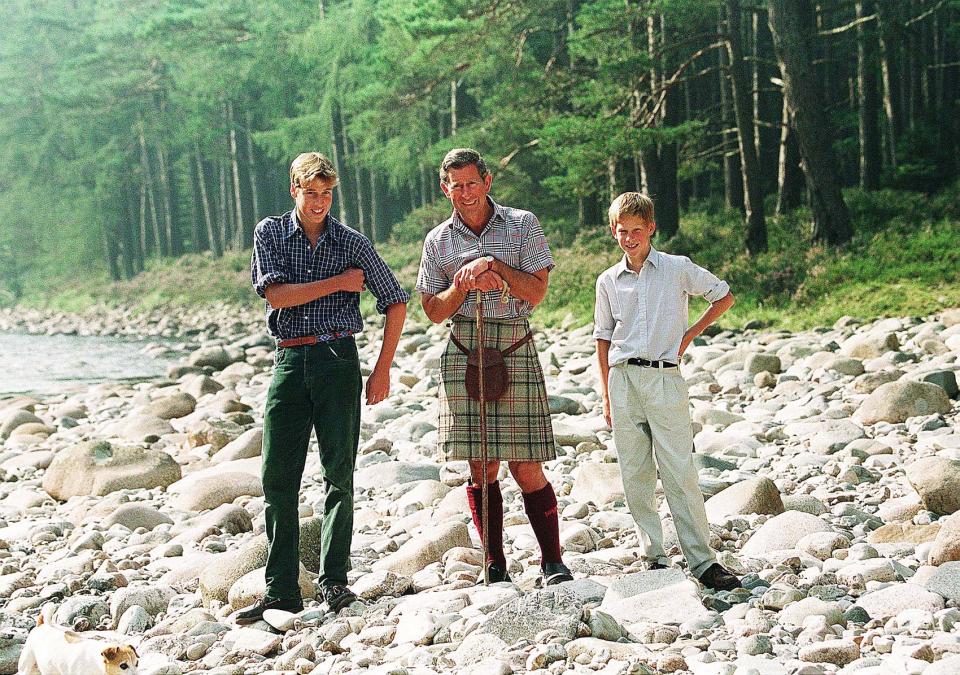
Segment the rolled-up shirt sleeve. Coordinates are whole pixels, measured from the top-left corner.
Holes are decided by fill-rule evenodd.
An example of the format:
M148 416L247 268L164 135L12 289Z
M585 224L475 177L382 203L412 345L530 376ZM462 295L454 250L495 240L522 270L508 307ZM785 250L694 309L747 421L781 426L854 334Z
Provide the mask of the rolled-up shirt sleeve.
M540 222L534 214L528 212L524 219L524 234L520 252L520 271L531 274L543 269L552 270L554 266L554 261Z
M434 252L432 241L428 238L424 244L416 286L416 290L422 294L435 295L449 288L450 283Z
M597 339L612 341L612 337L615 326L615 319L614 319L606 286L604 282L604 275L601 275L596 282L596 294L593 337Z
M366 240L358 249L356 257L356 264L363 270L365 277L365 283L377 299L376 309L380 314L384 314L390 305L409 302L409 294L403 290L392 271L379 255L371 243Z
M712 304L727 295L730 291L729 285L709 271L692 262L689 258L684 258L681 273L681 282L683 290L689 295L702 297Z
M269 285L279 283L287 283L289 279L289 273L285 262L268 227L270 220L264 220L255 228L253 250L251 260L251 277L253 288L261 298L266 298L265 291Z

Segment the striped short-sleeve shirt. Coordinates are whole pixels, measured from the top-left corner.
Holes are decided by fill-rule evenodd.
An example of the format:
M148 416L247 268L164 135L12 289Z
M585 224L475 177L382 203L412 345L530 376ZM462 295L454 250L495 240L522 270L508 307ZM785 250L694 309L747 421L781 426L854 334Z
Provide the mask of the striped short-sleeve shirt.
M494 212L481 234L477 235L462 221L456 211L448 219L430 231L425 240L416 288L421 293L435 295L449 288L457 271L467 263L484 256L490 255L507 265L522 272L531 273L554 268L554 262L540 223L536 216L528 211L502 206L490 199ZM529 316L533 309L533 304L511 296L507 303L500 303L501 291L483 292L483 311L485 317L505 319ZM456 313L463 316L474 317L476 309L476 293L472 291Z

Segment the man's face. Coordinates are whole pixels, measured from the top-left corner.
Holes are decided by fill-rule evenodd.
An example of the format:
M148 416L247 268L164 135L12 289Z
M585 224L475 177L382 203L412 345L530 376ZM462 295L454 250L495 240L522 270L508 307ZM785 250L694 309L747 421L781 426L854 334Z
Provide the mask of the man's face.
M649 248L651 239L655 230L655 222L646 220L636 215L620 215L612 228L614 236L622 250L631 258L641 255L645 255Z
M455 210L466 220L470 220L472 216L481 216L486 212L487 204L487 198L492 182L492 175L488 174L482 179L476 165L468 165L464 167L449 170L447 182L441 182L441 188L446 196L450 199Z
M298 219L303 226L310 227L317 227L323 224L332 204L334 185L334 181L316 177L307 181L300 186L291 186L291 195L295 200Z

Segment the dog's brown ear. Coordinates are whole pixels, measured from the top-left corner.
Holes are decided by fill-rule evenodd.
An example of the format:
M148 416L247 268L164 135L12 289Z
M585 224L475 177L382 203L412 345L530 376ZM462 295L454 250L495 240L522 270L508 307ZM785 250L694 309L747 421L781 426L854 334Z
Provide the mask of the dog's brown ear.
M115 646L111 646L104 648L101 652L106 661L112 661L116 660L119 654L119 649Z

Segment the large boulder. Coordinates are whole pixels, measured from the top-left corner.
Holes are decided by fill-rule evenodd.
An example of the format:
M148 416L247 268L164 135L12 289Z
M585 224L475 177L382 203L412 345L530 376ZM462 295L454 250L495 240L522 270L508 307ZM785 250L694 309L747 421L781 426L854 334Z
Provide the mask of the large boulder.
M851 442L864 437L865 433L862 428L845 419L834 420L819 420L814 422L804 421L791 423L784 426L783 430L787 435L797 437L806 440L813 452L820 454L828 454L838 451Z
M541 589L521 596L497 608L477 630L478 633L493 635L508 644L512 644L520 640L535 642L538 634L545 630L555 631L564 642L576 638L582 615L583 600L575 593L562 589Z
M589 462L580 465L573 473L574 481L571 496L577 502L592 502L598 506L614 502L625 502L625 497L619 463L597 463Z
M104 441L84 443L59 451L44 474L42 488L54 498L63 501L75 496L86 495L102 496L121 489L145 489L168 486L181 478L181 468L170 455L162 451L135 447L116 446Z
M209 367L216 371L222 370L237 360L221 346L210 346L208 347L203 347L193 352L188 359L187 365L198 367Z
M402 545L399 550L373 564L373 570L388 570L400 575L412 576L430 564L440 561L447 550L456 547L472 547L467 525L461 522L449 522L440 524L428 532L424 532L412 538Z
M847 339L841 346L841 353L853 357L864 360L877 358L889 351L899 350L900 344L896 334L891 332L885 333L877 333L857 334Z
M947 600L953 601L955 603L960 602L960 562L948 562L941 565L926 582L925 586L928 590L937 594Z
M254 427L246 431L223 447L211 457L211 461L215 463L240 459L245 459L260 456L262 451L262 447L263 431L262 427Z
M936 566L955 561L960 561L960 511L938 521L940 528L929 554L929 564Z
M860 597L856 604L866 611L870 618L884 621L896 615L905 610L911 609L926 610L932 614L944 609L944 599L940 595L924 589L916 584L895 583L884 588L866 594Z
M26 410L12 407L4 410L0 415L0 440L5 439L10 436L15 429L23 425L33 423L38 423L43 424L43 420Z
M188 393L184 392L179 392L168 396L164 396L153 401L144 408L143 412L147 415L167 420L184 417L194 412L196 405L196 399Z
M264 496L260 478L245 472L228 471L223 473L201 475L196 478L189 476L169 486L168 491L175 496L169 501L172 507L186 511L202 511L215 508L223 504L231 503L239 496Z
M236 610L253 604L263 598L266 591L265 567L260 567L245 574L233 583L228 592L228 603ZM302 563L299 567L298 581L302 599L312 599L316 594L316 588L311 576Z
M798 511L786 511L765 522L753 535L744 546L742 550L743 555L761 557L768 553L775 551L794 548L799 540L808 535L817 532L829 532L834 530L827 522L816 516Z
M199 588L204 606L209 606L212 601L227 602L230 590L236 582L248 573L265 566L267 553L267 543L266 538L257 538L239 549L216 555L205 566L199 577Z
M919 495L926 509L942 515L948 515L960 510L960 461L946 459L938 457L924 457L904 467L907 479Z
M772 354L754 353L748 355L745 362L745 370L752 375L765 371L776 374L781 372L781 362L779 357Z
M599 608L623 624L650 622L662 624L680 624L688 621L707 617L710 613L700 600L697 584L686 577L682 570L674 568L628 574L614 580L610 585Z
M116 437L137 443L152 442L167 434L175 433L174 429L167 420L154 416L135 412L124 418L107 425L103 430L103 434L110 437Z
M933 384L903 379L885 384L875 389L860 406L854 417L863 424L874 424L881 421L892 423L900 423L912 417L930 415L938 413L945 414L951 410L950 400L943 388Z
M376 464L357 471L354 478L354 484L358 490L371 489L387 489L399 484L423 480L439 480L439 466L434 464L391 461Z
M709 521L716 523L733 514L763 514L776 515L785 512L779 491L773 481L765 477L758 477L739 482L723 490L706 501L705 507Z
M104 527L108 528L114 524L120 524L132 530L142 527L149 531L161 524L168 524L172 525L174 521L168 516L162 513L154 505L143 503L127 503L119 506L102 521Z

